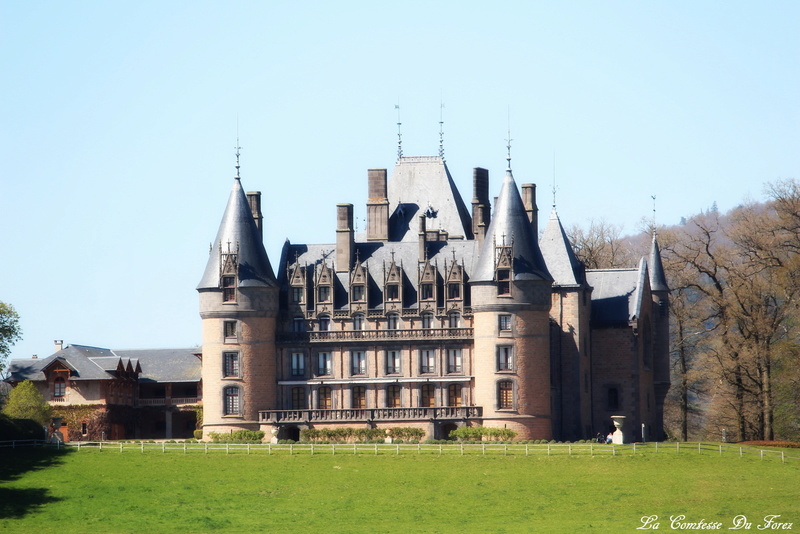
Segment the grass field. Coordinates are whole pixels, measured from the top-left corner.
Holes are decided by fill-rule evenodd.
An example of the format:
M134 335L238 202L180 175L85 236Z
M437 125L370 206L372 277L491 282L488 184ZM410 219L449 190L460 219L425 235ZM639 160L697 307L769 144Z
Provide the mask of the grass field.
M65 452L37 449L0 450L0 532L186 533L193 532L635 532L645 516L658 516L659 531L672 530L669 516L686 515L682 523L719 520L727 530L736 516L745 515L755 531L766 515L780 515L779 521L794 523L792 530L800 532L800 462L763 461L752 457L653 453L611 456L395 455L279 455L147 453L88 450Z

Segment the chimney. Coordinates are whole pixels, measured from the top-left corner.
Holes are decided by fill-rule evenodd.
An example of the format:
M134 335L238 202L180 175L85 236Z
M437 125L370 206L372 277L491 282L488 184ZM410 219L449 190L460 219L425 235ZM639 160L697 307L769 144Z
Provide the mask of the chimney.
M534 238L538 241L539 238L538 233L538 208L536 202L536 184L522 184L522 198L526 213L532 229Z
M419 228L418 235L419 239L418 260L420 263L425 261L426 257L426 245L427 241L426 228L426 216L422 213L419 217Z
M387 196L387 169L368 169L368 176L367 224L367 241L388 241L389 202Z
M263 218L261 210L261 194L260 190L255 192L248 192L246 195L254 220L259 231L259 235L263 243L263 231L262 224Z
M57 352L62 350L63 348L63 340L54 340L55 351Z
M482 243L489 225L491 216L488 193L489 185L488 170L483 168L473 168L473 189L474 191L472 203L472 231L475 239Z
M349 272L352 267L352 261L354 250L353 204L337 204L336 252L336 272Z

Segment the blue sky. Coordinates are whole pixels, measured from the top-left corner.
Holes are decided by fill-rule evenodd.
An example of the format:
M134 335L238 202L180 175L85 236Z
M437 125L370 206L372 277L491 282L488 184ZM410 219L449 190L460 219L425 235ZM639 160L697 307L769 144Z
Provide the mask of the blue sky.
M52 340L117 348L197 346L201 341L196 291L233 179L238 131L244 188L264 192L266 250L276 266L282 242L334 242L335 203L353 202L357 219L365 216L367 168L393 167L397 151L397 109L400 102L404 155L436 155L442 101L446 160L464 198L471 198L471 168L488 167L494 195L503 173L510 122L514 173L518 183L536 182L542 218L549 212L555 175L557 209L565 226L602 219L635 233L643 217L652 217L652 195L657 196L658 222L668 224L716 204L724 211L748 199L761 199L765 181L800 177L800 3L796 2L321 2L53 2L0 0L0 221L3 229L0 299L17 307L25 336L13 349L12 358L52 354Z

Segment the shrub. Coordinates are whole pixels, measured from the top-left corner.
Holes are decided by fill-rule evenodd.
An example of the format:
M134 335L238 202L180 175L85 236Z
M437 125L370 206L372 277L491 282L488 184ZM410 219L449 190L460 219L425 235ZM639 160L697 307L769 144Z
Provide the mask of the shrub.
M386 429L382 428L358 428L342 427L344 428L324 429L305 429L301 430L300 435L301 441L336 443L381 443L387 436ZM425 436L425 431L419 428L407 427L391 428L389 435L393 440L409 443L417 443Z
M489 428L480 426L474 427L462 427L455 430L451 431L449 437L461 441L508 441L513 439L517 434L515 431L503 428Z
M263 431L239 430L228 433L220 433L212 432L208 434L213 443L261 442L265 434Z
M194 430L193 433L194 439L197 440L202 440L203 431L201 430Z

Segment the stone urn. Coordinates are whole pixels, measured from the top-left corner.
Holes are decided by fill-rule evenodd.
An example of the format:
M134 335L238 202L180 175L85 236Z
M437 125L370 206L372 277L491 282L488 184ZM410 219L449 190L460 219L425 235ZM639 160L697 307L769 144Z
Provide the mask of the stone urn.
M278 441L279 427L272 427L270 431L272 437L270 438L270 442L277 445Z
M611 417L616 431L612 435L612 444L622 444L625 442L625 438L623 428L625 422L626 416L616 415Z
M64 443L64 437L61 431L63 417L53 417L51 425L52 427L52 431L50 439L51 443Z

